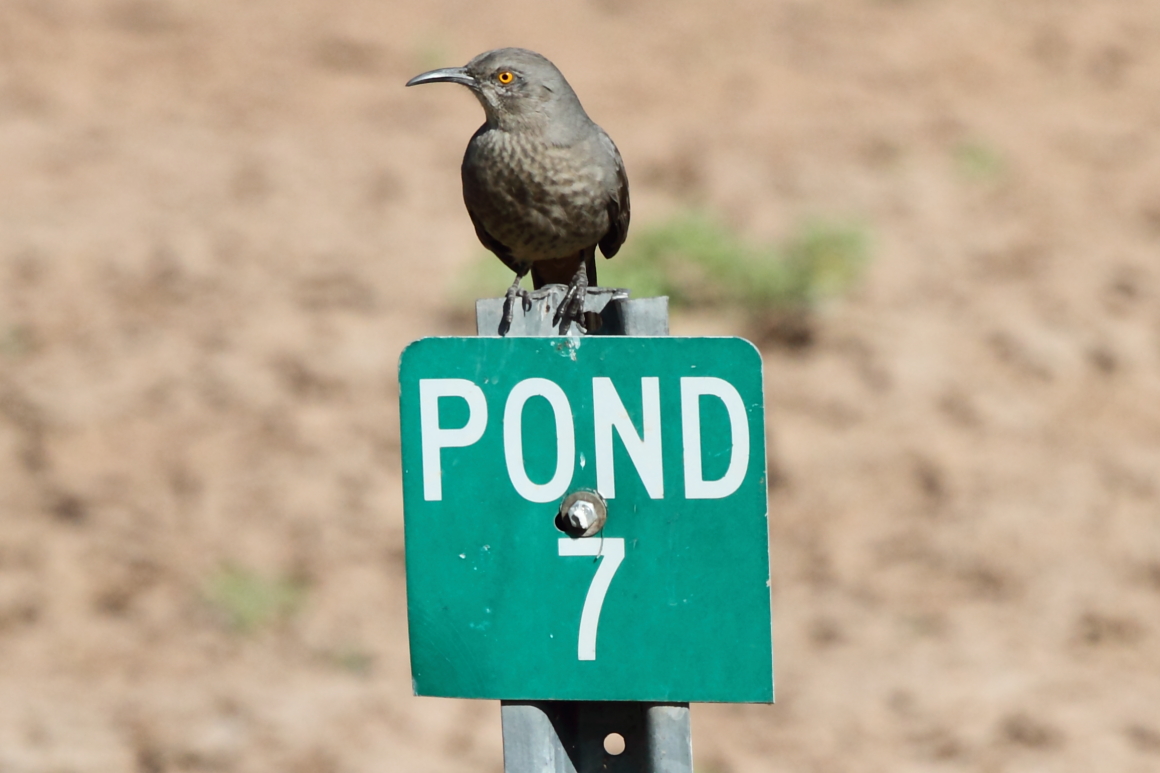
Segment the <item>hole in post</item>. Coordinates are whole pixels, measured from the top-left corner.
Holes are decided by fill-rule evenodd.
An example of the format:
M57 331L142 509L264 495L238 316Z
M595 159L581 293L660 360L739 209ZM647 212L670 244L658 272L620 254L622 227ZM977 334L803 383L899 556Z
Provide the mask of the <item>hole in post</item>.
M564 515L561 513L557 513L554 520L554 526L559 531L574 537L579 536L580 532L573 528L565 519Z
M609 734L605 737L603 745L606 753L612 756L618 756L624 752L626 746L624 737L620 734L615 732Z
M584 324L588 334L594 334L600 332L603 327L603 318L595 312L589 311L583 312Z

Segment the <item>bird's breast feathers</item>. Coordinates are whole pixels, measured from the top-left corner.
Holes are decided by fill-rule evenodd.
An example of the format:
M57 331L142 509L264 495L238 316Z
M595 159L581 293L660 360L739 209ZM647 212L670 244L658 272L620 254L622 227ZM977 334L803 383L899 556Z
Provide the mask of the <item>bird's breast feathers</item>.
M575 148L556 146L537 137L485 129L477 133L468 146L463 165L464 203L490 234L510 249L514 258L531 261L561 257L592 246L609 230L608 205L618 186L617 160L610 142L593 142L587 152L577 153Z

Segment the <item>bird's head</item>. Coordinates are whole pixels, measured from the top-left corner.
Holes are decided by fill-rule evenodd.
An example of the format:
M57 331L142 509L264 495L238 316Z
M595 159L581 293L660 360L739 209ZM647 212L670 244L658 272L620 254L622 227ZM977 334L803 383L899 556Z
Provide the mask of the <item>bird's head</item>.
M566 128L566 124L588 122L588 118L574 92L561 73L548 59L532 51L516 48L504 48L486 52L474 58L466 66L439 69L420 74L407 82L406 86L440 82L458 83L467 86L475 95L485 110L488 124L501 129Z

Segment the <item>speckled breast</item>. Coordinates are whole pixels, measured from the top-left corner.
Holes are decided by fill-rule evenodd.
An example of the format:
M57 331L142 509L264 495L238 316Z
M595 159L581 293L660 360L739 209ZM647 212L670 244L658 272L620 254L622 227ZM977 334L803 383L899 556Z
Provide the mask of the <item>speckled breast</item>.
M610 176L605 164L575 162L576 157L591 159L591 155L568 147L558 147L504 132L481 132L469 143L463 166L463 181L465 204L491 236L509 248L516 259L530 261L565 257L595 245L609 228L608 211Z

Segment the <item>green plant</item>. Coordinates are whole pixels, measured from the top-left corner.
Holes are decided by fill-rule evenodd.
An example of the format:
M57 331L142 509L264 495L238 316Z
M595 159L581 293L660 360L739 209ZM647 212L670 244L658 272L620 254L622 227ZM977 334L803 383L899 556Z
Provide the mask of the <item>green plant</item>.
M984 182L996 180L1005 172L1006 166L1005 160L999 151L994 147L979 141L962 141L953 150L954 161L960 175L967 179Z
M231 629L241 633L249 633L269 624L288 617L298 610L304 598L306 589L302 581L286 578L267 578L247 569L232 565L225 565L217 570L207 581L203 590L204 598L216 612L220 614Z
M18 360L28 355L34 348L34 341L31 331L26 327L19 324L4 328L0 328L0 356L13 360Z
M446 42L442 37L431 34L427 34L415 41L412 47L412 58L415 63L414 67L417 71L428 70L449 65L450 54Z
M325 653L327 660L333 665L356 676L367 676L371 671L374 664L374 656L369 652L353 645L345 645L337 649Z
M781 310L808 311L825 299L844 292L858 279L868 254L866 233L857 226L817 220L804 223L780 245L752 245L714 218L703 213L686 213L671 220L632 231L623 249L612 261L597 259L600 285L629 288L635 297L667 295L674 308L738 308L759 316ZM477 261L456 294L466 296L482 293L496 295L511 279L510 272L494 259Z

